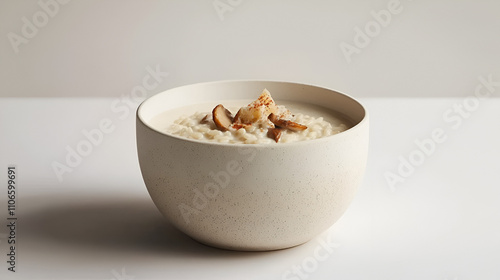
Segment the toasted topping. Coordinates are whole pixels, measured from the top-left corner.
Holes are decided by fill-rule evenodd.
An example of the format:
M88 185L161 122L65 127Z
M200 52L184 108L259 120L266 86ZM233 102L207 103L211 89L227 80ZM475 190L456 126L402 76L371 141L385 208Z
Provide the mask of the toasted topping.
M268 117L269 120L276 126L280 128L284 128L288 129L292 131L302 131L308 128L307 127L307 126L299 124L295 122L288 120L283 119L279 119L275 114L271 113Z
M234 123L233 123L232 126L233 129L237 130L242 128L246 129L252 126L251 125L251 124Z
M308 127L289 120L293 116L290 111L283 106L277 106L268 91L264 89L259 98L248 105L239 109L239 110L234 118L230 111L225 108L222 104L217 105L212 111L212 115L208 114L200 120L200 124L211 124L213 122L218 130L224 132L230 129L235 131L243 128L247 131L258 128L263 132L267 129L267 136L278 143L285 129L292 131L303 131Z
M227 131L228 129L232 124L234 119L230 111L226 109L223 105L219 104L213 109L212 114L213 119L216 126L219 130L223 131Z
M245 107L242 107L238 112L235 118L235 123L252 124L266 124L267 120L267 116L271 113L277 113L277 107L268 90L264 89L258 99L254 101Z
M267 136L275 141L277 144L281 136L283 129L279 128L268 128Z

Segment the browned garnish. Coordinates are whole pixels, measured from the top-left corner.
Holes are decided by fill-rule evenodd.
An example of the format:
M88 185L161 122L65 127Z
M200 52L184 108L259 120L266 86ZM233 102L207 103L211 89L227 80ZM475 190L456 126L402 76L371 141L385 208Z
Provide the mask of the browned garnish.
M223 131L227 131L233 122L233 117L230 111L226 109L223 105L219 104L213 109L212 114L213 119L216 126L219 130Z
M240 118L240 116L241 108L240 108L234 117L233 121L236 123L241 123Z
M307 127L307 126L299 124L295 122L288 120L280 119L273 113L271 113L268 117L268 118L275 126L288 129L292 131L302 131L308 128Z
M265 88L258 99L252 102L246 106L240 108L236 115L234 119L234 123L253 124L259 126L265 124L267 121L267 116L273 112L277 112L278 109L276 105L269 92Z
M268 128L267 136L275 141L277 144L281 136L282 132L283 129L279 128Z
M245 129L251 126L251 124L236 123L236 122L232 124L232 128L237 130L243 128Z
M200 120L200 124L205 124L209 123L209 119L210 115L208 114L206 115L201 119L203 120Z

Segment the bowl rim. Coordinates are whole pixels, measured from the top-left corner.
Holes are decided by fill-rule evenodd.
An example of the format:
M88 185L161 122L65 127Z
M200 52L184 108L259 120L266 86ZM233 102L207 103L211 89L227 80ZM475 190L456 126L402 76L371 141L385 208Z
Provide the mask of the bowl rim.
M272 147L272 148L305 145L309 143L316 143L320 141L329 141L329 139L341 137L348 135L359 129L369 121L369 113L365 106L355 98L342 92L326 87L312 84L279 80L246 79L238 79L230 80L221 80L205 82L192 83L175 87L156 93L142 101L138 106L136 110L136 120L140 121L140 123L150 130L165 137L201 145L209 145L235 147L253 147L257 148ZM179 90L187 87L207 85L211 84L234 83L238 83L240 82L259 82L282 83L300 86L309 86L334 92L350 99L355 102L363 109L364 113L363 117L358 123L344 131L330 136L308 140L284 143L259 143L255 144L235 143L223 143L208 141L197 140L170 134L157 130L146 122L142 117L141 112L144 104L156 96L174 90Z

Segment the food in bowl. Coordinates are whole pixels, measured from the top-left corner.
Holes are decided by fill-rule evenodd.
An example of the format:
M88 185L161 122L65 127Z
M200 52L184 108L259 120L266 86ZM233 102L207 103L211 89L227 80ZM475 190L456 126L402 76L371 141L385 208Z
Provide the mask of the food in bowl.
M245 106L240 105L249 103L245 101L227 101L210 109L213 104L203 104L181 108L174 112L168 111L158 115L152 120L152 124L157 127L161 127L162 132L197 140L224 143L262 144L273 143L285 143L315 139L336 134L346 130L350 127L349 122L344 116L329 110L316 106L300 103L288 102L286 106L277 104L268 90L264 89L258 98ZM182 110L182 115L171 123L169 115L178 113ZM192 112L188 116L185 112ZM234 116L232 112L237 112Z
M225 81L189 85L168 90L157 94L144 101L137 110L136 123L137 150L141 172L147 189L154 203L169 223L195 240L208 245L232 250L259 251L289 248L309 241L332 226L345 212L353 199L364 174L368 151L369 116L363 105L352 97L327 88L291 82L263 81ZM209 111L219 104L236 109L248 105L264 87L269 89L277 103L284 105L294 114L310 114L302 108L312 108L311 115L332 122L327 117L331 113L345 121L347 129L340 133L307 141L297 141L286 143L277 143L263 135L271 144L220 143L216 141L197 140L173 134L165 130L182 114L191 115L197 111ZM313 125L299 120L298 124L308 126L308 131ZM163 113L161 123L154 122Z

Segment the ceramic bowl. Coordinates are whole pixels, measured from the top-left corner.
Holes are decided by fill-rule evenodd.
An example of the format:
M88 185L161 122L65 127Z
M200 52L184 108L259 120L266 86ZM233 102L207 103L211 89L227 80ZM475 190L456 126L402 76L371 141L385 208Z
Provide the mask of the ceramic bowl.
M138 108L136 118L137 151L142 175L149 194L159 210L173 226L199 242L216 247L234 250L253 251L276 250L295 246L307 242L333 225L343 214L352 200L363 177L367 158L369 122L367 111L358 101L344 94L325 88L297 83L269 81L221 81L183 86L165 91L148 98ZM278 105L281 99L319 105L343 114L353 122L354 127L335 135L319 139L290 143L256 144L220 144L186 139L164 133L151 125L151 119L160 113L180 107L202 103L213 102L214 106L221 100L253 100L264 88L268 89Z

